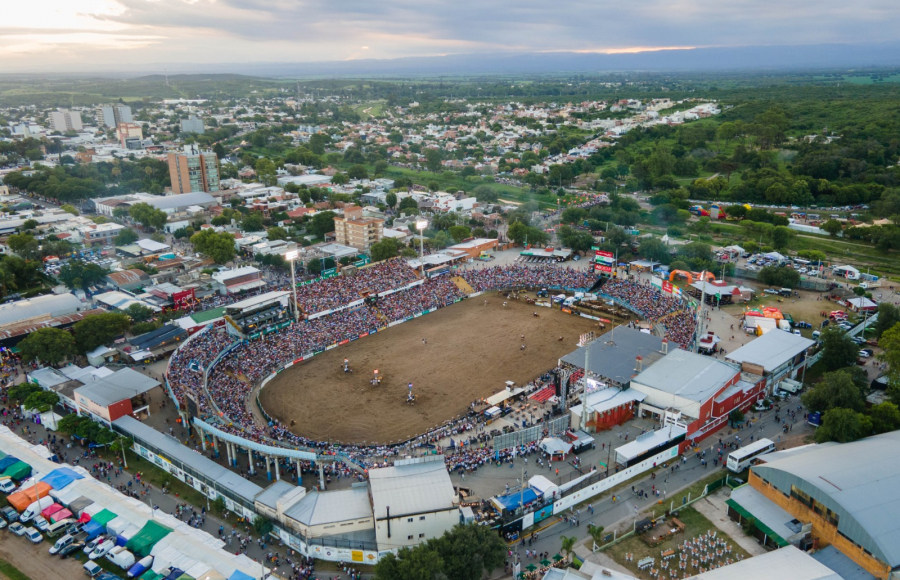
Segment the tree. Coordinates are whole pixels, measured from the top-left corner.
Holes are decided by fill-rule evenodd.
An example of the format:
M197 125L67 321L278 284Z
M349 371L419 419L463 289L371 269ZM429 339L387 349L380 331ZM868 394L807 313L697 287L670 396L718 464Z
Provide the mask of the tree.
M399 242L393 238L386 238L374 244L370 248L370 256L372 261L375 262L381 261L395 257L398 255L400 248Z
M392 192L388 192L385 197L385 203L388 207L392 209L396 206L398 199L396 193Z
M323 238L328 233L335 231L334 218L338 216L333 212L328 211L323 212L319 212L313 215L308 224L308 229L311 234L318 238Z
M75 341L78 352L84 354L113 341L117 337L125 333L130 324L129 318L124 314L110 312L88 316L74 325Z
M24 403L32 394L37 393L44 392L42 388L35 383L26 382L9 387L7 394L9 401L12 403L20 405Z
M757 280L764 284L775 287L792 288L799 287L800 275L798 271L793 269L775 266L766 266L761 269L757 275Z
M79 216L79 211L73 206L69 204L64 204L59 208L63 211L71 214L75 216Z
M733 426L743 422L745 417L743 412L739 409L734 409L729 415L729 421Z
M878 319L874 327L876 337L880 338L887 330L895 326L900 320L900 308L888 302L881 302L878 306Z
M427 543L410 549L406 548L400 549L396 555L390 552L384 555L374 567L374 580L436 580L441 574L444 564L439 554L434 549L427 549Z
M271 520L262 516L256 516L253 520L253 526L255 530L261 537L265 538L271 533L274 528L274 526Z
M23 361L30 362L35 360L44 362L55 366L75 354L75 339L69 332L55 328L42 328L30 333L23 341L18 344Z
M785 226L776 226L772 232L772 244L777 249L782 249L786 247L794 235L794 231Z
M455 242L458 243L471 236L471 231L469 227L460 225L454 225L449 228L448 232Z
M368 178L368 173L365 167L361 164L357 164L352 166L348 169L347 174L349 178L354 179L362 180Z
M865 407L865 392L861 386L854 381L854 376L845 369L826 373L816 385L801 396L803 403L810 411L819 412L824 412L834 408L842 408L860 411Z
M872 406L869 410L869 417L872 423L872 427L875 433L883 433L900 429L900 407L893 403L888 401Z
M459 524L446 532L440 537L429 541L427 546L436 552L443 563L443 575L449 580L479 580L503 565L506 554L506 546L495 531L486 526Z
M563 245L576 252L583 253L590 251L595 242L594 238L589 232L577 229L564 225L559 228L557 232L558 238Z
M95 264L90 263L86 263L80 260L71 260L60 268L59 279L66 286L71 289L85 289L98 283L108 274L107 270Z
M838 233L842 232L842 222L832 219L831 219L821 224L820 228L831 235L831 237L836 237Z
M871 420L860 412L844 408L835 408L826 412L823 417L822 423L815 432L815 439L817 443L823 443L829 441L834 441L842 443L850 442L871 434L873 426Z
M138 303L134 303L124 310L125 314L130 317L132 321L137 323L144 322L151 319L154 315L154 311L148 307Z
M261 212L256 211L244 215L241 221L241 229L246 232L255 232L262 231L265 229L263 216Z
M124 246L132 244L136 242L139 238L138 234L130 228L124 228L119 232L115 238L114 243L117 246Z
M28 231L33 230L39 226L39 222L33 219L28 219L23 223L22 228L24 231Z
M233 259L236 253L234 243L234 237L230 234L226 232L217 232L211 229L206 229L193 235L190 240L195 250L209 257L219 264L224 264Z
M604 526L597 526L593 524L588 524L588 531L595 545L600 546L603 542Z
M656 262L667 263L671 257L668 247L658 238L649 237L643 239L639 246L639 252L645 259Z
M428 170L434 173L440 170L442 165L442 157L440 151L436 149L430 148L425 151L425 164Z
M473 191L474 197L481 203L494 203L498 201L499 195L495 189L487 185L478 185Z
M567 561L571 558L571 554L577 541L577 537L573 536L560 536L561 546L561 550L566 553L566 557Z
M288 237L288 232L283 227L279 226L275 226L267 229L267 234L268 240L272 241L281 240L286 240Z
M7 244L12 251L23 259L30 260L37 260L40 256L40 247L38 241L30 234L23 233L19 234L13 234L8 237Z
M27 397L23 403L24 409L31 409L41 413L47 412L55 405L59 402L59 396L56 392L50 391L42 391L33 393Z
M889 393L893 393L891 398L894 403L900 405L900 397L895 398L893 394L900 395L900 323L893 326L882 334L879 340L879 345L884 351L878 355L879 360L888 363Z
M832 371L850 366L854 366L858 357L859 349L857 345L853 343L849 336L838 328L832 327L824 331L821 336L824 354L822 360L825 365L826 371Z
M133 220L146 227L151 227L155 229L160 229L164 228L168 218L167 214L163 211L157 209L146 203L139 203L130 207L129 214Z

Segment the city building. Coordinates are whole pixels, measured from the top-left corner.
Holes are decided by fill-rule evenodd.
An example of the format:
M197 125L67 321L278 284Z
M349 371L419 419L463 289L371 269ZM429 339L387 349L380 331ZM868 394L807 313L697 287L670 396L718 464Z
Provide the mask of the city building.
M62 133L69 131L81 131L83 126L80 113L66 109L60 109L50 113L49 118L50 125L52 130Z
M115 290L122 290L131 291L145 286L149 284L149 276L141 270L137 269L130 269L117 272L112 272L105 277L107 286Z
M129 122L121 122L116 125L117 138L119 139L120 144L123 149L140 149L143 136L142 128L140 124Z
M192 114L188 119L183 119L180 121L182 133L186 133L203 134L205 131L204 123L201 119Z
M70 293L56 295L46 295L7 303L0 305L0 329L4 329L10 325L15 325L26 321L37 322L74 314L83 310L90 310L89 306L81 302L77 297Z
M135 414L149 409L146 403L142 401L141 396L160 385L159 382L130 368L124 368L98 380L87 382L73 391L76 408L76 412L80 415L88 415L94 420L110 426L111 422L123 416Z
M369 470L369 483L375 521L376 539L379 551L417 545L429 539L439 537L459 522L458 500L445 465L443 455L433 455L419 458L399 460L390 467Z
M642 416L655 417L663 426L671 422L687 428L687 437L684 446L689 442L699 442L727 423L729 414L736 409L745 410L765 395L765 380L760 376L742 372L740 367L706 356L679 349L675 349L630 380L631 388L645 394L646 398L640 403L639 412Z
M761 456L762 463L751 467L749 485L772 503L809 529L813 545L819 549L831 546L874 577L884 580L894 577L900 566L900 496L896 493L900 482L900 431L894 431L843 444L833 442L790 449ZM766 518L762 511L751 506L739 506L756 517ZM778 522L765 522L766 527L777 526Z
M218 159L215 153L209 150L201 150L195 145L184 145L184 153L168 153L168 161L173 193L180 194L194 192L210 192L219 191L219 168Z
M211 276L216 290L220 295L225 295L237 293L243 290L250 290L266 285L260 270L251 266L247 266L230 270L219 271Z
M119 104L117 105L107 105L98 107L96 116L98 124L111 128L116 128L119 123L133 123L133 118L131 108L126 105Z
M384 220L377 218L362 218L362 208L355 206L346 206L343 217L335 217L335 243L353 247L360 251L368 251L373 244L380 242L383 236Z
M94 224L82 227L78 230L82 238L83 245L93 245L97 244L104 245L108 245L112 244L115 238L126 227L119 224L113 223L105 223L101 224Z
M765 333L726 355L726 361L740 365L742 372L762 377L766 380L766 389L769 394L773 393L781 381L788 378L795 379L807 367L807 352L816 342L789 332L773 330Z

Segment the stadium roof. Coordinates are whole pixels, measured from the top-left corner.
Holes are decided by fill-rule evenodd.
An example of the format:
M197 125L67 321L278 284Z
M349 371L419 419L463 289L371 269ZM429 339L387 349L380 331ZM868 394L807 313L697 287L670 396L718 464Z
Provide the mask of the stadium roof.
M231 279L246 275L260 272L259 269L252 266L247 266L228 270L224 270L214 273L211 277L218 282L223 283Z
M223 317L225 313L225 306L220 306L222 307L215 308L192 314L190 316L195 322L200 323L210 322L211 321Z
M373 512L366 487L356 487L348 489L322 492L312 491L306 494L302 499L285 511L285 516L290 517L308 526L313 526L368 518L372 517Z
M693 401L701 403L709 399L740 371L731 365L709 357L680 349L676 349L654 364L649 368L633 378L633 384L639 384Z
M228 312L234 312L239 311L269 302L278 300L290 294L290 291L272 291L228 305L225 310Z
M65 294L41 296L0 305L0 326L16 323L24 320L42 316L58 317L74 313L83 308L88 308L77 297L70 293Z
M778 452L768 455L765 463L751 468L757 475L767 480L780 491L789 494L792 484L839 516L838 531L870 552L878 559L893 568L900 566L900 494L896 493L900 486L900 431L894 431L843 444L826 444L811 446L804 452L784 454Z
M396 462L393 467L370 469L369 477L375 519L383 519L387 517L387 507L391 509L391 517L453 509L455 494L442 455L428 456L427 460L413 460Z
M128 415L113 420L113 426L126 434L139 438L159 450L165 457L173 459L190 466L210 479L218 482L221 486L230 490L250 502L262 491L261 487L209 459L201 453L193 451L176 440L159 432Z
M138 349L152 349L166 342L182 338L187 334L185 330L176 325L170 324L166 324L165 326L150 332L131 338L130 343Z
M741 363L745 362L763 367L766 372L771 372L807 349L815 343L814 341L792 333L781 331L783 332L768 332L728 354L725 360Z
M662 352L662 338L626 327L620 327L602 335L587 346L589 357L589 368L591 373L623 385L628 383L635 374L636 356L642 356L645 369L664 356ZM562 361L580 368L585 368L585 347L580 347L574 351L562 357Z

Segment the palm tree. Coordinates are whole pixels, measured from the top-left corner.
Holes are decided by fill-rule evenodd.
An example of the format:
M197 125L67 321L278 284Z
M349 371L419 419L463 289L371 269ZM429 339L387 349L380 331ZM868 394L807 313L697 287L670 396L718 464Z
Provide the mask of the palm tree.
M603 526L596 526L591 523L588 527L589 533L593 540L594 544L598 546L602 545L604 528Z
M561 544L561 548L566 554L566 561L569 562L570 561L572 552L577 539L575 536L568 537L564 536L560 536Z

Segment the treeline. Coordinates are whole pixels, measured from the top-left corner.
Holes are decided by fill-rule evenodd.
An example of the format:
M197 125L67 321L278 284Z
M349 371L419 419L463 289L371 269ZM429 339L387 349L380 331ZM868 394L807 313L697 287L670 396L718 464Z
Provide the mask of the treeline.
M48 168L40 166L30 172L14 171L5 176L4 183L23 191L39 195L64 202L75 202L94 197L109 196L139 192L162 194L165 188L171 185L168 170L168 166L165 162L147 158L136 161L125 161L105 162Z

